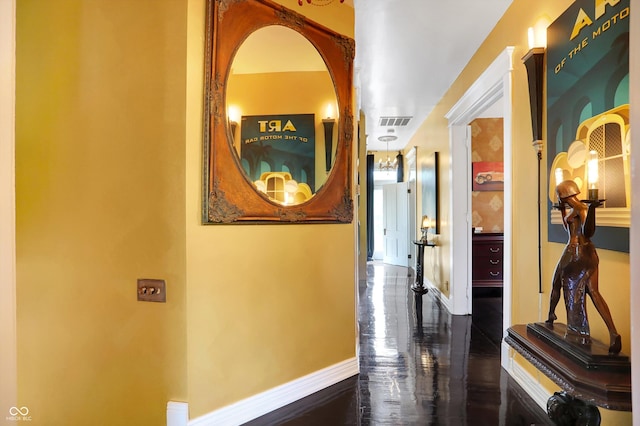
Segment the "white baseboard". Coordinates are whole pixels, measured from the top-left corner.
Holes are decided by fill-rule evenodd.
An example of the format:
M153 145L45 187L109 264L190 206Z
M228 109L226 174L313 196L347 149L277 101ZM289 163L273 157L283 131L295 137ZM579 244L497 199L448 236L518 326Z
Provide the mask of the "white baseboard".
M509 367L507 371L513 378L534 401L546 412L547 408L547 400L553 395L542 386L540 382L522 367L513 360L513 358L510 358Z
M425 278L425 285L428 289L428 291L432 293L446 309L450 313L452 312L452 308L450 299L444 296L440 289L434 285L431 281Z
M335 384L359 373L358 359L355 357L344 361L264 392L240 401L189 421L187 426L234 426L242 424L266 414ZM174 426L184 426L182 425L170 425Z

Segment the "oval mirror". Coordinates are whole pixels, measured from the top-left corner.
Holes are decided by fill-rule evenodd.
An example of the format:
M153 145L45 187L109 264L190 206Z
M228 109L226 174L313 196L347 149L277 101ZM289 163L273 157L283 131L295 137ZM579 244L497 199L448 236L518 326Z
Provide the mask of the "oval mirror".
M353 61L355 53L355 42L271 0L207 0L203 121L203 224L288 223L349 223L353 220L352 169L354 131L353 106Z
M226 105L229 122L230 139L243 170L250 182L271 201L284 205L300 204L309 200L326 181L334 158L334 143L336 96L333 82L323 59L313 45L297 31L281 25L272 25L261 28L250 34L238 49L233 59L227 81Z

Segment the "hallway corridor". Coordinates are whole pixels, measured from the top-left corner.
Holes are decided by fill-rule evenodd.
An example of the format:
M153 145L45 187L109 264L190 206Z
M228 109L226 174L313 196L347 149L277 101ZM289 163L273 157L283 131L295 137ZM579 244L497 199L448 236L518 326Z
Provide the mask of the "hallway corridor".
M406 276L408 269L375 262L368 264L368 278L359 287L360 374L249 423L250 426L266 425L335 426L339 425L508 425L550 425L546 415L510 377L500 366L501 295L492 290L474 293L473 316L450 316L431 293L416 297L409 287L414 278Z

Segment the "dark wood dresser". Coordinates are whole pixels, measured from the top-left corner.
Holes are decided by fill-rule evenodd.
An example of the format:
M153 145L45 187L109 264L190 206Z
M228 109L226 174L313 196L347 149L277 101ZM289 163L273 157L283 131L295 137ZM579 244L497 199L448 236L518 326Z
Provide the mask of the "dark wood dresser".
M503 233L472 233L472 287L502 287L503 283Z

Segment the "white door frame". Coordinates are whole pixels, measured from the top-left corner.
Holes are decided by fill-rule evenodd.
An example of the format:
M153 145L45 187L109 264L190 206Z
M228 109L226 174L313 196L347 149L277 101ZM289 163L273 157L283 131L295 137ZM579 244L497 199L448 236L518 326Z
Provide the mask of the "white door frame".
M512 75L514 46L504 49L445 116L449 120L451 161L450 171L451 191L450 219L451 227L451 264L456 266L451 268L449 304L453 315L471 315L472 294L471 275L471 193L470 165L471 153L468 129L469 123L480 116L485 110L496 102L502 100L504 127L504 171L507 176L512 176ZM510 243L512 239L512 179L505 179L504 190L504 238L503 331L511 325L512 251ZM503 347L503 361L507 358Z
M0 343L2 347L0 354L0 416L6 416L10 408L17 405L17 364L16 309L15 252L15 104L15 22L16 0L0 0L0 7Z

